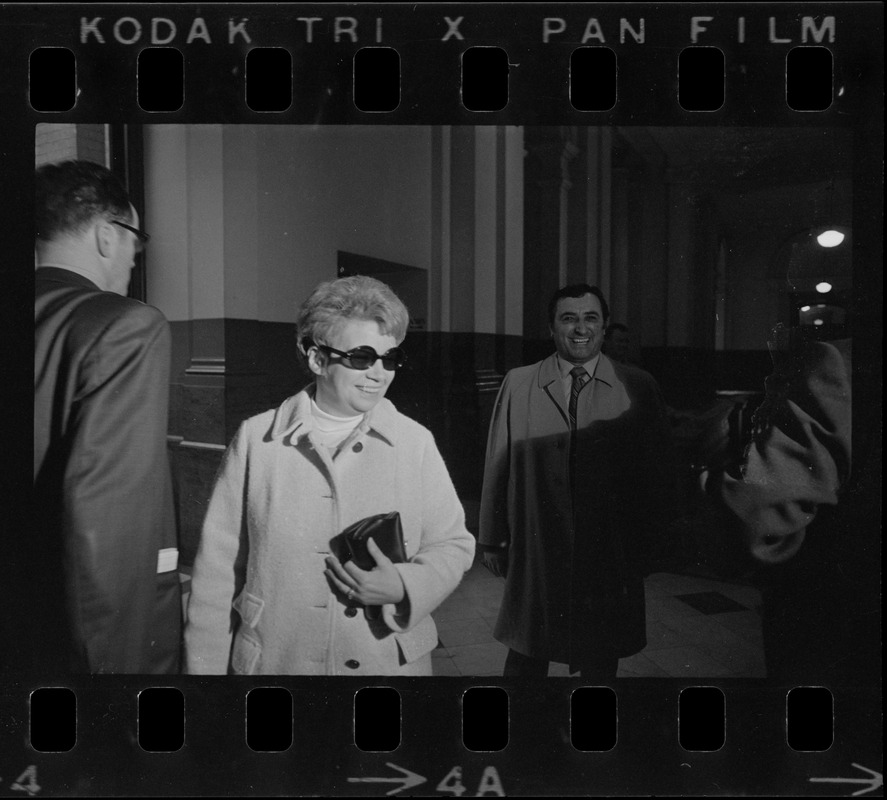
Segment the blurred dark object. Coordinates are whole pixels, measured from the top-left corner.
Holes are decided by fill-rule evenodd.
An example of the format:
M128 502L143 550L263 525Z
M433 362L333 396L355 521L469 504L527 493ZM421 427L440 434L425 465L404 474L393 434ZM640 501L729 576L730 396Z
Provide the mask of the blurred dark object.
M881 678L880 626L881 398L880 363L865 363L852 371L850 340L821 341L817 330L776 326L769 344L774 371L765 381L766 396L751 418L750 441L737 462L733 454L721 465L712 465L704 488L689 503L694 510L671 525L669 533L684 544L686 555L698 566L724 577L753 579L762 590L762 623L768 680L777 685L879 686ZM851 374L853 379L853 461L851 470Z

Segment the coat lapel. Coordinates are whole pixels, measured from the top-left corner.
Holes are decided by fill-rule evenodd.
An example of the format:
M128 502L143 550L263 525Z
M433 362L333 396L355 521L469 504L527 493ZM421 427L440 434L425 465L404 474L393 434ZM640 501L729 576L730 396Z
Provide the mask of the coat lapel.
M613 402L613 395L612 391L617 381L612 361L601 353L599 359L583 402L580 402L579 418L581 427L601 418L606 419L610 417L609 409Z
M569 420L568 411L560 382L561 376L558 367L557 357L556 353L543 360L540 364L538 375L538 386L543 391L558 410L565 423L569 428Z
M580 416L580 424L588 424L612 403L612 390L618 383L613 363L609 358L601 354L590 384L580 396ZM539 387L558 410L565 423L569 427L568 407L564 395L556 353L543 360L540 364L537 381Z
M596 385L600 383L605 385L610 389L616 384L617 379L613 363L607 356L601 353L599 359L593 378Z

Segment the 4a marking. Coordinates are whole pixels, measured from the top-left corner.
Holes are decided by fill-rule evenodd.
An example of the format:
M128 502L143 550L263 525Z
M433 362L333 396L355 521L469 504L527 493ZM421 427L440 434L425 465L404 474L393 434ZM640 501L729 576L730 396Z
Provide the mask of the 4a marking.
M387 791L386 795L391 796L428 781L426 777L391 762L386 762L386 766L402 774L395 777L349 777L347 782L356 783L387 783L400 785ZM502 797L506 796L500 777L495 767L486 766L479 782L474 796L478 797L490 795ZM436 792L450 794L456 797L461 797L467 790L462 781L463 771L461 766L454 766L441 780L436 787Z
M29 765L15 780L10 786L10 791L19 791L26 792L29 796L33 796L40 792L41 788L37 783L37 772L36 765ZM2 777L0 777L0 782L2 782Z
M504 797L505 793L501 780L495 767L487 766L483 773L474 796L478 797L488 795ZM462 766L454 766L436 787L436 791L450 793L457 797L461 797L465 793L466 789L462 782Z

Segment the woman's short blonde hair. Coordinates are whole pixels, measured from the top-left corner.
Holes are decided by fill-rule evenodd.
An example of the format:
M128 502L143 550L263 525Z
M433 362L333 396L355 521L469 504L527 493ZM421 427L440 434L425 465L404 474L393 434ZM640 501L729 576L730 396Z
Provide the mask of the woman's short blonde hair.
M298 349L304 356L312 343L329 345L329 340L338 325L348 320L367 320L377 322L383 335L391 335L400 344L406 336L410 315L404 304L386 284L374 278L366 276L351 276L319 284L301 306L296 316Z

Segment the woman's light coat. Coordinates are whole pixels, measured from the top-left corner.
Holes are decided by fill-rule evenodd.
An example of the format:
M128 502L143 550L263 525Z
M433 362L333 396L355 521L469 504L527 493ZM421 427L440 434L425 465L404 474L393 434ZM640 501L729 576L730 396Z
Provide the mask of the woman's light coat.
M476 542L465 526L464 512L430 431L398 412L386 398L371 410L332 460L329 451L315 441L310 406L311 388L287 399L280 407L245 421L227 450L208 509L194 570L185 639L188 672L194 674L431 675L431 652L438 643L436 628L430 614L455 588L472 563ZM345 597L332 589L323 571L333 537L359 518L395 510L400 511L409 563L396 565L406 589L407 603L383 606L381 614L351 611Z

